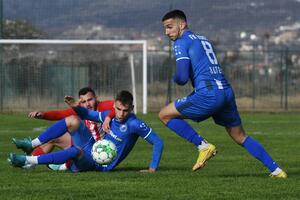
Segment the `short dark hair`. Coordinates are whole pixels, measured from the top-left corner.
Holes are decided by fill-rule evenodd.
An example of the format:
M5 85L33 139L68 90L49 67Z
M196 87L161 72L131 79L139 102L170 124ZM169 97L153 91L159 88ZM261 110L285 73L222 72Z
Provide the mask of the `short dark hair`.
M180 10L173 10L167 13L163 16L162 21L163 21L174 18L180 19L185 21L186 23L187 21L187 20L186 16L184 12Z
M96 96L95 91L90 87L83 87L85 88L81 88L78 93L79 98L81 95L85 95L89 92L90 92L95 96Z
M119 101L124 105L129 105L131 108L133 105L133 96L129 91L123 90L124 91L120 91L117 95L115 101Z

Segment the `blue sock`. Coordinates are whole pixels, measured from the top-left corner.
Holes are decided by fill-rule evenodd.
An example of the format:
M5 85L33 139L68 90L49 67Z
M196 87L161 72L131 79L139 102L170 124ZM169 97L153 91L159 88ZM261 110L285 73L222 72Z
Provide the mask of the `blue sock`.
M59 121L52 125L41 134L38 137L39 141L43 144L53 139L57 138L61 136L68 131L67 125L66 124L65 119L63 119Z
M278 166L268 153L266 151L261 144L256 141L249 136L248 136L242 145L250 154L262 162L270 171L271 172L273 172Z
M43 154L39 156L38 157L38 164L61 164L65 163L68 160L76 158L80 151L79 149L73 146L69 148L64 150L47 154Z
M188 123L182 119L175 119L177 118L169 120L166 126L176 133L176 134L197 146L201 143L203 139Z

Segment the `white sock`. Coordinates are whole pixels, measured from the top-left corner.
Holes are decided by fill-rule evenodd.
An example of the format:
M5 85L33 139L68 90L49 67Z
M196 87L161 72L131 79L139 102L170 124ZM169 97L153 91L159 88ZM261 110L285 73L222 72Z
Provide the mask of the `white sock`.
M198 144L198 149L200 150L207 149L209 145L206 141L203 140L199 146Z
M282 168L281 170L278 166L271 174L274 175L278 175L281 171L282 173Z
M42 144L38 138L36 138L32 140L32 147L34 148L41 145Z
M26 161L30 164L38 164L38 156L26 156Z
M62 164L61 164L59 168L59 170L62 170L63 171L68 169L66 165L66 163Z

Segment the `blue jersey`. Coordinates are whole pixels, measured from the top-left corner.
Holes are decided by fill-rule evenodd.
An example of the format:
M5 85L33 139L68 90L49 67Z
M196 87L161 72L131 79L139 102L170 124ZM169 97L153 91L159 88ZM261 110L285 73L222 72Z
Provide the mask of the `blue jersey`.
M218 62L212 46L211 44L205 37L195 34L189 30L186 30L182 35L182 36L175 41L173 46L173 50L175 55L177 64L182 60L186 60L190 61L189 64L189 69L184 69L189 71L189 77L192 83L193 87L197 90L207 87L207 84L210 83L216 85L220 89L224 89L230 86L223 74L222 70Z
M152 160L150 164L150 168L156 169L158 167L161 156L163 149L163 141L159 137L146 123L141 120L136 118L135 114L129 114L125 121L120 122L115 118L113 118L110 124L111 129L109 133L104 135L104 139L110 140L116 145L117 149L117 155L113 162L106 166L100 165L96 165L96 168L102 171L109 171L116 167L122 160L126 158L134 146L138 138L141 137L153 145L153 149ZM105 112L90 111L82 107L75 110L81 118L92 120L92 121L103 122L109 111Z
M187 29L174 43L173 49L176 59L176 72L174 78L175 82L181 85L185 84L190 79L195 90L190 95L176 100L175 103L176 110L184 117L199 122L211 117L212 117L217 124L227 127L232 127L239 126L241 123L240 117L236 106L234 93L230 85L225 78L222 72L222 70L217 60L215 53L211 44L205 37L195 34Z

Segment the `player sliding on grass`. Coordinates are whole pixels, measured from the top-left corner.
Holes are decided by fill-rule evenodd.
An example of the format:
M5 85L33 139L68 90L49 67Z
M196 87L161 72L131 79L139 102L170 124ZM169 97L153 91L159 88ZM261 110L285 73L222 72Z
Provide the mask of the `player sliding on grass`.
M117 96L114 103L115 113L115 117L111 121L109 134L105 134L104 138L112 141L117 146L117 155L113 162L105 166L97 164L92 158L91 153L92 146L95 142L88 129L79 117L74 115L61 120L54 124L32 141L26 140L14 140L17 147L22 149L26 152L33 150L34 148L60 136L67 132L71 134L73 145L67 149L57 152L47 154L43 154L39 156L27 156L10 153L8 160L15 167L22 167L27 164L61 164L68 160L72 160L70 170L76 172L93 170L106 171L110 171L116 167L131 151L139 137L143 138L153 146L152 160L149 169L141 170L141 172L155 172L158 167L163 149L163 142L159 137L146 123L141 120L137 119L135 115L131 112L133 109L133 99L132 94L126 91L121 91ZM79 103L75 101L73 97L65 96L65 102L76 111L76 112L81 118L99 122L103 122L109 111L101 112L93 111L79 106Z
M85 87L80 89L78 93L80 105L88 109L100 111L111 110L111 111L105 119L103 124L88 120L84 120L84 123L88 128L96 141L102 138L105 131L109 131L109 125L111 118L113 118L115 114L113 106L114 102L113 100L102 101L98 101L97 97L94 90L89 87ZM58 147L62 149L69 148L72 144L71 135L67 133L56 139L50 141L34 149L32 153L26 152L35 156L51 152L55 148L53 147ZM72 115L76 115L76 113L73 109L69 108L70 109L49 111L44 112L36 111L29 113L29 117L33 118L49 120L60 120ZM70 163L68 161L66 164L58 165L49 165L49 168L55 170L65 170L69 167ZM29 168L35 165L26 165L25 168Z
M262 162L270 171L272 177L282 178L286 178L287 174L277 165L263 147L263 146L246 134L243 129L240 117L236 106L234 93L230 85L225 78L218 62L211 43L204 37L196 34L189 30L185 14L180 10L173 10L164 15L162 20L166 35L174 42L173 49L176 60L176 71L173 77L174 82L180 85L185 85L190 78L194 90L191 94L185 97L181 98L161 109L159 117L166 126L183 138L197 146L199 150L199 156L192 170L195 171L204 167L207 161L217 153L216 147L212 144L205 141L187 122L183 120L185 118L200 122L212 116L216 124L223 126L231 137L236 143L241 145L253 156Z

